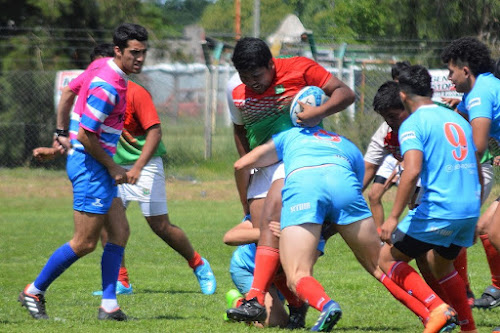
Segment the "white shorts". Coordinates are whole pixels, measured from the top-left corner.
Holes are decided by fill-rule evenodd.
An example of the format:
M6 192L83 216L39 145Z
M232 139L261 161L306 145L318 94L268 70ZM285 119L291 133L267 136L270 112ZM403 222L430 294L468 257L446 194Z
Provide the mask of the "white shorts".
M122 184L118 186L118 195L123 202L123 206L127 207L131 201L138 201L144 217L164 215L168 213L166 191L165 182L165 178L162 158L157 156L152 158L151 159L142 170L139 178L136 184ZM133 165L127 165L123 168L130 170Z
M399 168L398 173L401 173L401 168L396 158L394 158L392 154L390 154L385 157L382 164L381 165L378 169L376 175L376 176L380 176L386 179L388 179L392 174L395 168Z
M251 177L249 186L247 192L247 200L265 198L272 183L276 180L285 178L284 164L280 162L270 166L261 168L255 169Z

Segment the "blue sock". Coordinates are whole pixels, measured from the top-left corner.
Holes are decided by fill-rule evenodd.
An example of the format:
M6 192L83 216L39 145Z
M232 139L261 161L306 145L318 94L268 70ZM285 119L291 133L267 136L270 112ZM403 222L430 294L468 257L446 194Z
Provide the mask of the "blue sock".
M34 282L35 287L42 291L46 291L50 284L79 258L75 253L68 243L66 243L56 250L52 255Z
M120 266L122 259L124 251L124 247L119 246L111 243L107 243L104 248L101 263L102 275L103 299L116 299L116 285L119 273Z

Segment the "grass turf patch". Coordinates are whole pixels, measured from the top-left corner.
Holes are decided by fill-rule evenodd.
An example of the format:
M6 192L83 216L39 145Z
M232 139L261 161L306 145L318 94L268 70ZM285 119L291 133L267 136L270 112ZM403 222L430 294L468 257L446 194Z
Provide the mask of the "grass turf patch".
M168 204L171 222L184 230L196 250L209 260L217 279L218 286L215 294L208 296L201 294L195 276L183 258L152 233L136 205L132 203L128 210L128 218L131 228L131 235L126 251L126 261L134 291L134 295L118 297L124 312L133 319L125 323L97 321L97 314L100 298L92 295L92 291L100 289L100 258L102 251L100 247L93 253L79 260L51 285L46 295L49 321L34 321L16 300L18 294L27 283L33 281L53 251L71 238L73 232L71 187L63 171L22 169L2 170L0 177L3 189L0 196L0 332L24 332L34 329L43 332L67 331L78 332L101 332L107 330L126 332L254 332L258 329L238 323L227 323L222 320L225 307L224 293L233 288L228 269L233 248L222 244L223 233L241 220L241 209L232 177L214 180L200 179L181 180L170 178L167 184ZM416 317L390 295L381 284L363 270L341 238L335 235L328 241L324 256L318 260L314 273L325 289L342 306L343 316L334 329L343 332L422 332L422 326ZM482 245L474 245L469 252L469 272L473 289L477 296L491 283ZM499 324L498 308L491 311L473 311L480 332L491 332L491 328ZM318 312L310 308L306 324L309 329L317 318ZM391 191L385 198L384 204L387 211L394 196ZM265 332L282 332L275 328ZM492 197L500 191L495 187Z

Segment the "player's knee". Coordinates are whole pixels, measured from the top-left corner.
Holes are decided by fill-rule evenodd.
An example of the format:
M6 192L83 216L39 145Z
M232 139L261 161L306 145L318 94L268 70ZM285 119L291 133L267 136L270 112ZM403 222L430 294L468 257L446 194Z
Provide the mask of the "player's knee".
M381 204L382 193L381 193L377 191L370 191L368 194L368 199L371 205Z
M96 240L86 239L73 239L70 243L70 245L78 257L82 257L94 251L96 247L98 242L96 238Z

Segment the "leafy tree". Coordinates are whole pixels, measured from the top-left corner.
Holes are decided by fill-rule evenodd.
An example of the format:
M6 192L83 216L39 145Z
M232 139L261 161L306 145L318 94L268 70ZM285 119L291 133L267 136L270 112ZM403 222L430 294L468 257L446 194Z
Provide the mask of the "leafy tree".
M224 37L235 37L235 16L234 0L219 0L212 5L207 6L201 18L200 23L209 35ZM293 7L281 1L269 0L261 0L260 9L260 29L261 37L267 36L277 29L282 20L289 14L294 12ZM252 36L253 32L254 16L253 17L254 4L254 0L241 0L241 32L242 36Z

